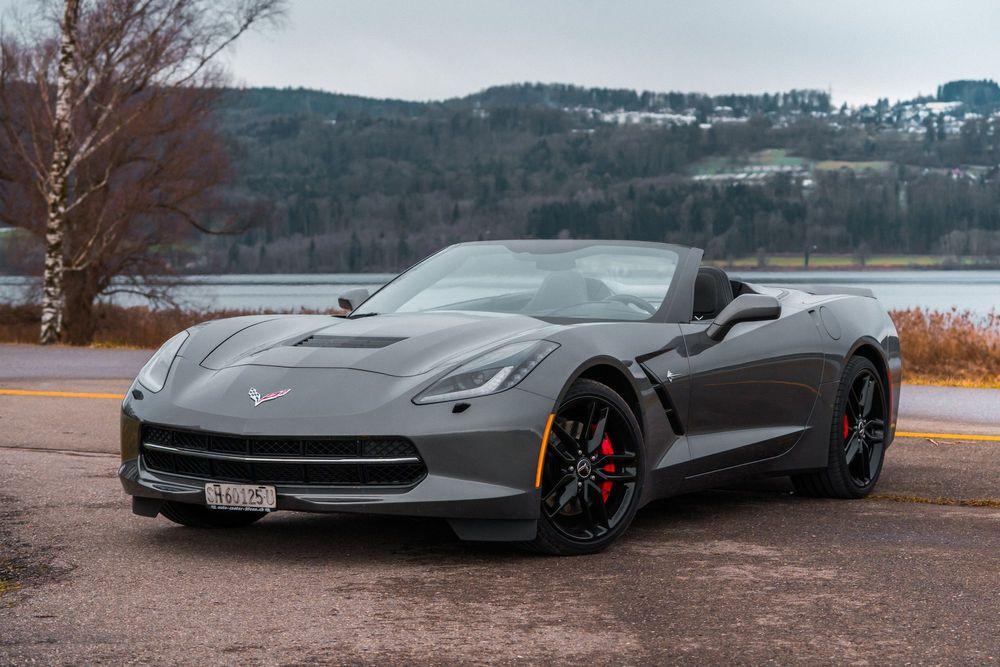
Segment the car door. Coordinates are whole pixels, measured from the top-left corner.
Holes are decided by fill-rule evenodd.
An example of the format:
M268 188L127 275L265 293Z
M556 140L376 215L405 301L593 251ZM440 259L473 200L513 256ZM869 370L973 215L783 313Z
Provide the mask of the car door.
M710 322L694 322L681 325L689 364L690 395L686 429L692 460L692 470L696 473L713 471L777 456L788 450L803 433L818 396L822 373L822 340L813 315L807 311L783 307L781 316L775 320L739 323L720 341L713 341L705 334Z

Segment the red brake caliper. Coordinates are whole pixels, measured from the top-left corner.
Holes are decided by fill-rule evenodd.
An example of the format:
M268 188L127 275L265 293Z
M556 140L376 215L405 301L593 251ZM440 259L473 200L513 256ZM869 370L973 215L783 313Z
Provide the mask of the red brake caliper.
M610 455L614 453L612 442L606 433L601 443L600 451L602 455ZM602 501L606 503L610 495L613 484L611 481L604 481L601 483ZM615 473L615 464L609 463L603 467L604 472Z
M843 419L843 438L846 443L849 432L849 428L848 417L845 412Z

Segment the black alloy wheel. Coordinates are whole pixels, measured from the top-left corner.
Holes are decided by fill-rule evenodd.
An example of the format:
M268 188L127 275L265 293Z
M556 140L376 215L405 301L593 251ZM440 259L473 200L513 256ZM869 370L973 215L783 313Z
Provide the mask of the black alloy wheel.
M820 471L795 475L791 478L797 494L804 496L840 498L862 498L874 489L882 470L887 439L888 405L883 381L879 372L871 361L863 357L852 357L846 365L836 401L830 439L830 447L827 467Z
M539 534L532 546L542 551L567 555L593 553L604 549L625 530L634 516L642 481L642 441L637 421L630 408L619 395L604 384L582 379L573 385L556 413L545 450L541 489L541 518L539 522Z
M855 376L848 394L842 422L842 438L844 442L844 454L850 477L858 488L865 488L877 477L881 464L884 450L885 432L885 410L881 384L875 374L870 369L864 368Z

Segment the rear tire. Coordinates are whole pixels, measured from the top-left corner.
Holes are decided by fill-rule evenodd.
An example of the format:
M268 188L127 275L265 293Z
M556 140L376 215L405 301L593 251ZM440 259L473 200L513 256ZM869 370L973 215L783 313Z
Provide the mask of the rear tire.
M871 361L863 357L853 357L847 364L838 390L831 429L828 462L824 470L792 476L791 480L798 496L855 499L867 496L877 484L884 462L887 409L884 386L879 372Z
M185 526L199 528L234 528L246 526L255 522L264 517L266 513L262 512L231 511L214 509L201 505L173 502L169 501L163 503L160 512L164 517L173 522Z
M637 419L626 402L611 388L592 380L578 380L570 388L557 411L546 449L541 490L541 510L536 538L524 546L539 552L556 555L583 555L601 552L625 532L638 509L644 471L642 435Z

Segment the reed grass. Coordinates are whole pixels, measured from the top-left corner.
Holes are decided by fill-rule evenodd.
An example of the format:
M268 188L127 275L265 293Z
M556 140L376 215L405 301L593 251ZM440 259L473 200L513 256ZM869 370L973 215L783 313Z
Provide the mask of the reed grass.
M98 303L95 307L96 328L91 347L156 348L177 332L203 321L248 315L271 314L279 311L261 309L255 310L226 309L214 310L151 309L143 306L125 307ZM0 304L0 342L13 343L36 343L38 337L40 305L8 305ZM341 311L325 311L303 310L298 312L309 314L324 312L335 314Z
M891 316L899 332L904 371L903 382L922 384L943 384L957 386L1000 388L1000 313L993 311L986 318L956 309L944 312L913 309L892 311Z

